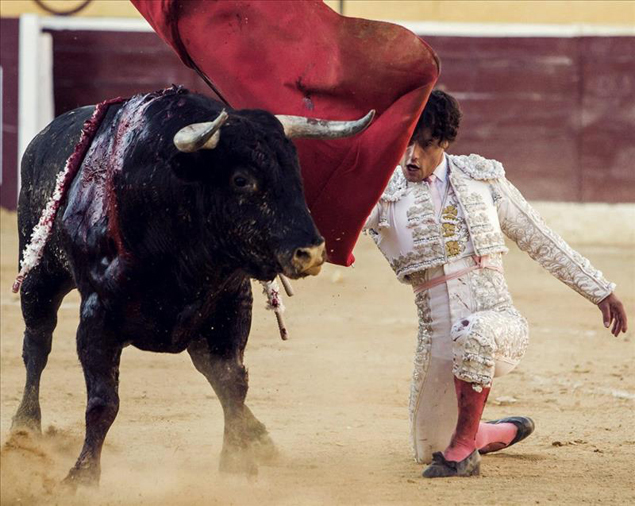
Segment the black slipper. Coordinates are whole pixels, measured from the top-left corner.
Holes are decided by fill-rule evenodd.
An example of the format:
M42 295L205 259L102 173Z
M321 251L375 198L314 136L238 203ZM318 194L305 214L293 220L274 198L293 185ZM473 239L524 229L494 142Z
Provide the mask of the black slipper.
M479 475L480 471L480 456L478 450L476 450L463 460L458 462L446 460L442 452L434 452L432 458L432 462L423 472L423 477L427 478L450 477L466 477Z
M527 438L535 429L535 424L532 418L520 416L513 416L505 418L486 422L486 423L491 424L511 423L516 426L517 430L516 436L514 438L508 445L498 449L499 450L479 450L480 454L485 454L507 448Z

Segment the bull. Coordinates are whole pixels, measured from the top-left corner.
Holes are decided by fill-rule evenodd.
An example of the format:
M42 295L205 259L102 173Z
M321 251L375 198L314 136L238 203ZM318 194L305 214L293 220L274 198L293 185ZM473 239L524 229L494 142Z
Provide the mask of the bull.
M177 88L140 96L109 107L55 217L53 229L42 256L21 286L21 306L25 324L23 356L27 374L23 397L12 425L41 431L39 396L40 378L50 351L60 302L75 287L82 296L76 346L87 386L86 429L82 452L64 481L69 485L99 483L100 456L105 437L119 410L118 377L121 350L129 344L145 351L177 353L187 350L196 369L209 381L223 407L225 427L219 467L222 471L256 473L255 447L273 452L274 447L266 428L244 404L249 380L242 361L251 325L252 297L250 279L271 280L280 273L294 279L317 274L325 259L325 245L307 209L293 137L333 138L353 135L366 127L371 117L352 122L332 122L274 115L261 110L223 110L223 103ZM21 163L22 184L18 209L20 261L34 226L55 188L55 179L79 140L83 125L95 109L91 105L59 116L30 143Z

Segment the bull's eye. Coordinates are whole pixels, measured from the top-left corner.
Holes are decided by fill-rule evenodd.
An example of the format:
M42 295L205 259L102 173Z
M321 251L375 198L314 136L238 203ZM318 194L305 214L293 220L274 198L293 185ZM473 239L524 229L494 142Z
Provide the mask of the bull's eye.
M242 193L246 192L250 193L256 190L256 182L253 177L244 173L240 172L233 175L231 179L231 184L235 190Z
M248 183L247 179L241 176L235 176L233 180L234 185L239 188L243 188L247 186L249 184Z

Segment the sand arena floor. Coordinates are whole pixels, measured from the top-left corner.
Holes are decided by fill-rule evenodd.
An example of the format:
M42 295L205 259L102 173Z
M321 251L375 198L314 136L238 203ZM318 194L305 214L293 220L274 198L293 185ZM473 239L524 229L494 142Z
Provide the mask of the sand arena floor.
M287 301L290 341L280 341L273 315L263 311L264 298L257 294L253 328L246 356L252 382L247 404L268 427L281 453L276 462L261 469L256 480L220 475L217 468L223 428L222 410L206 380L194 370L187 355L159 355L126 348L121 365L121 408L103 450L101 488L96 491L80 490L75 497L62 495L56 487L76 459L83 436L85 386L73 343L78 311L77 293L69 295L61 308L52 352L41 386L44 438L10 437L9 426L23 389L24 370L20 356L23 326L18 298L9 291L16 271L17 238L14 214L2 212L1 235L1 505L180 505L457 504L635 504L635 372L633 332L616 339L602 328L599 310L551 277L515 247L506 259L509 283L518 308L530 321L532 341L526 357L517 370L495 383L485 417L495 418L511 414L529 414L537 421L537 432L526 442L483 459L481 478L425 481L410 456L407 402L416 327L415 309L408 288L397 283L382 256L366 236L359 241L355 269L328 266L318 278L295 283L297 296ZM635 257L632 248L586 245L580 250L614 281L630 312L631 327L635 328Z

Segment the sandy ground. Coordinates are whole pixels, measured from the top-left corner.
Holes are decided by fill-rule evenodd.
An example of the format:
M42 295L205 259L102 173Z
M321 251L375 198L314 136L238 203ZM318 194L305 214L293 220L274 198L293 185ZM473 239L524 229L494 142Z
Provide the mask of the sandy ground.
M10 421L21 396L25 372L20 357L23 325L18 298L9 291L16 269L17 245L15 214L1 213L1 480L2 504L117 505L255 504L259 505L368 504L635 504L635 415L635 368L632 332L616 339L602 328L599 310L552 278L516 248L507 256L506 265L516 305L531 323L532 342L524 361L513 373L495 383L485 416L492 419L511 414L530 414L537 422L537 432L523 444L483 459L481 478L424 481L410 455L407 401L416 327L413 299L407 287L398 284L384 260L367 237L360 239L354 270L330 266L317 278L296 283L297 296L287 301L291 340L280 341L273 315L263 311L264 298L257 295L254 324L246 356L251 382L248 404L269 429L281 452L275 464L261 468L256 480L220 475L217 469L223 426L222 411L210 387L192 366L187 355L159 355L126 348L121 365L121 408L103 452L101 489L94 491L80 490L75 497L63 495L56 486L74 462L82 442L85 386L72 339L77 325L78 299L74 292L64 302L50 360L42 381L43 426L49 430L43 438L9 436ZM581 250L610 278L616 280L635 327L635 255L626 246L584 246Z

